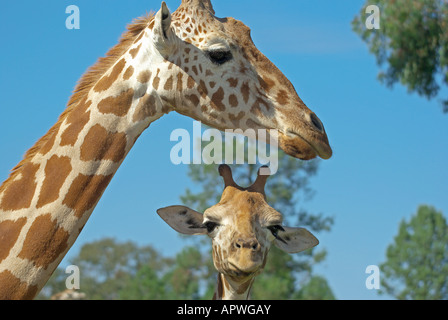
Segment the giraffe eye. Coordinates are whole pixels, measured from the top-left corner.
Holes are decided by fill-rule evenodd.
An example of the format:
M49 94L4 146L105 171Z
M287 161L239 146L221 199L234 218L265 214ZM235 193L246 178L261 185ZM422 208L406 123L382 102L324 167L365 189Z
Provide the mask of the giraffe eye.
M208 233L210 233L214 231L217 226L219 226L219 224L211 221L209 221L204 223L204 227L206 228Z
M208 54L207 55L212 62L218 65L221 65L233 59L233 55L232 55L231 51L225 50L211 50L206 52Z

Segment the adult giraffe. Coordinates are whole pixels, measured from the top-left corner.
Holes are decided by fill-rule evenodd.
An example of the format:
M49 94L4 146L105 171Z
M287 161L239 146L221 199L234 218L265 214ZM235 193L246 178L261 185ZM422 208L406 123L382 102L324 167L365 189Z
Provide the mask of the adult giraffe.
M318 156L328 159L332 152L322 123L302 102L290 82L268 59L257 50L250 37L250 30L242 23L231 18L216 18L210 0L182 0L181 6L171 15L164 1L157 15L139 18L130 25L118 44L84 74L77 85L67 107L55 125L25 154L24 158L12 171L9 178L0 186L0 299L32 299L44 285L78 236L108 184L141 133L154 121L173 110L219 129L277 129L279 133L279 146L290 155L304 160Z

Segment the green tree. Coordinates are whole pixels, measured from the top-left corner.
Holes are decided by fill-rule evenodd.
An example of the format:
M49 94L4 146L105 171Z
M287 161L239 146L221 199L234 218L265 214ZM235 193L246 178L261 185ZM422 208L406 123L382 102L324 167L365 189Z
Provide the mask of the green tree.
M134 277L130 277L127 283L120 289L119 294L119 298L123 300L159 300L166 299L166 290L163 281L159 277L156 270L152 269L150 266L146 265L139 269Z
M325 217L321 214L311 214L305 210L298 208L297 203L310 199L314 193L309 184L309 179L317 173L319 161L299 161L288 156L280 151L278 155L278 172L270 177L266 186L267 201L270 205L283 214L289 225L305 226L316 232L329 231L334 220L330 217ZM252 299L290 299L297 298L297 286L306 285L312 277L312 267L325 258L326 253L324 249L317 249L308 250L297 255L289 255L275 248L271 248L265 269L262 274L257 277L251 292ZM222 178L218 174L217 165L190 165L188 175L196 185L194 191L188 187L181 197L181 203L201 212L218 202L223 190ZM237 183L243 187L251 185L256 177L260 165L231 165L234 178ZM215 287L216 277L209 277L208 288ZM321 298L334 298L333 293L319 297ZM208 241L202 241L203 245L210 245ZM234 143L232 148L236 148L238 143ZM247 146L244 154L248 155ZM314 295L315 300L320 298ZM210 288L206 294L210 294Z
M441 86L446 86L448 82L448 2L443 0L377 0L366 2L360 13L352 22L352 28L367 44L371 53L375 54L378 65L387 65L386 70L381 70L378 76L380 81L390 87L396 83L400 83L406 86L410 92L415 92L429 99L437 97ZM365 27L365 22L369 14L364 12L369 4L377 5L380 9L380 29L369 30ZM448 100L445 96L442 102L444 112L448 112Z
M137 273L144 265L156 270L162 269L167 262L157 251L150 246L144 246L140 247L131 241L121 243L112 238L106 238L91 243L85 244L81 249L79 254L71 260L71 263L79 267L81 274L81 287L83 292L91 299L104 299L106 300L119 299L119 293Z
M203 274L207 272L204 268L203 264L206 259L198 249L193 247L186 247L176 255L174 266L163 278L168 292L167 299L172 300L196 300L200 298L199 288L201 279L206 276Z
M201 253L196 248L190 247L186 247L176 255L174 259L166 259L167 264L163 268L157 269L151 268L148 264L139 269L137 273L120 291L120 299L141 300L161 300L166 299L170 300L199 299L199 288L200 280L203 276L204 269L202 264L205 259Z
M315 275L314 274L304 286L300 288L295 297L296 299L307 300L314 300L318 299L327 300L334 300L335 298L325 278Z
M139 246L130 241L121 243L111 238L105 238L89 243L82 246L79 253L71 259L69 263L78 266L80 271L80 281L81 291L86 294L88 299L97 300L104 300L119 299L119 293L137 274L140 269L144 266L148 266L155 270L160 270L169 262L150 246ZM63 269L58 268L48 282L40 294L39 298L43 299L51 297L51 295L65 290L65 280L67 275Z
M433 207L427 206L420 206L416 214L407 223L404 219L400 224L398 233L393 242L387 249L387 261L380 266L382 292L387 293L398 299L448 299L448 226L445 217Z
M140 246L132 242L119 242L110 238L106 238L83 245L78 255L71 259L70 264L78 265L80 272L80 291L84 293L89 300L108 300L117 299L128 300L197 299L201 298L200 289L203 279L207 279L213 266L207 265L209 258L196 248L186 247L174 257L165 257L150 246ZM37 298L42 299L48 299L54 294L66 290L65 281L68 276L62 268L58 268Z

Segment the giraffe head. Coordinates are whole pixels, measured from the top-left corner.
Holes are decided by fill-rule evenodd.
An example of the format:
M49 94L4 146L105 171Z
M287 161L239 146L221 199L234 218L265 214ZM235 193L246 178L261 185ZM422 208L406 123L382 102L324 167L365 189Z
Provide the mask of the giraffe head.
M317 245L318 241L310 232L303 228L282 227L283 215L267 204L264 189L265 184L268 176L259 174L254 184L247 188L240 187L233 180L231 170L227 165L220 165L219 171L225 182L225 187L220 202L206 210L203 214L183 206L173 206L160 209L157 212L165 222L178 232L189 235L207 235L212 239L213 257L215 268L225 277L227 281L239 287L250 284L254 277L262 271L265 265L268 252L272 244L289 253L297 253Z
M147 33L153 43L153 47L161 62L158 77L165 78L166 93L160 99L167 104L166 108L188 116L220 130L235 129L265 129L268 137L272 130L277 130L279 146L289 155L303 159L310 159L319 156L325 159L331 158L332 151L322 122L304 103L299 97L292 84L276 66L258 50L251 38L250 29L241 22L232 18L217 18L210 0L182 0L181 6L171 15L165 3L149 25L152 32ZM171 90L177 85L177 90Z

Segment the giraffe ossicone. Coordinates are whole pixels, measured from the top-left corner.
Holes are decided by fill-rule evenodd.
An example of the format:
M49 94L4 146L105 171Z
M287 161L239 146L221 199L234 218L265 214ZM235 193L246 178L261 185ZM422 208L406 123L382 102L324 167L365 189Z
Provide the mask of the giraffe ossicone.
M222 164L219 168L219 173L223 178L225 186L220 202L206 210L203 214L184 206L174 206L158 209L157 212L161 218L177 232L188 235L208 235L212 241L213 260L215 267L219 273L217 287L215 291L214 299L237 300L248 299L252 285L256 276L261 273L264 267L271 244L288 253L298 253L313 247L319 243L316 237L304 228L294 228L282 226L283 217L280 213L267 204L264 189L268 176L259 174L255 182L249 188L241 188L233 179L230 167Z
M220 130L233 129L278 130L280 148L290 155L304 160L319 156L327 160L332 153L323 125L316 115L306 107L287 78L258 50L252 41L249 28L233 18L216 18L210 0L182 0L180 7L171 14L164 2L157 14L136 19L113 48L81 77L65 110L52 128L27 151L23 159L12 171L9 177L0 187L0 299L32 299L42 288L77 238L109 183L138 138L150 124L172 110Z

